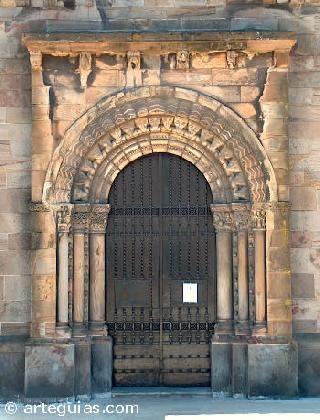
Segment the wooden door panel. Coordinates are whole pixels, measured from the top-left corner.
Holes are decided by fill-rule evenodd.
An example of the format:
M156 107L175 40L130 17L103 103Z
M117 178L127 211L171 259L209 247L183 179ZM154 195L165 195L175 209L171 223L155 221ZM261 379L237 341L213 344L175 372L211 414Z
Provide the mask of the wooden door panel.
M209 342L215 320L215 260L215 241L209 206L212 202L212 194L209 186L201 173L190 163L177 156L165 154L152 154L131 163L119 174L110 191L109 200L111 207L106 234L107 320L109 331L114 340L114 381L117 386L194 385L208 385L210 368ZM184 303L182 297L183 282L192 282L198 284L198 302L193 304Z
M191 368L194 369L209 369L210 367L210 362L207 357L202 358L194 357L167 358L167 359L163 357L163 368L166 369L177 369L182 370Z
M177 370L173 370L166 372L162 374L162 384L166 386L174 386L185 387L190 386L194 387L199 386L207 387L210 386L210 369L205 372L200 372L197 370L187 369L183 372Z

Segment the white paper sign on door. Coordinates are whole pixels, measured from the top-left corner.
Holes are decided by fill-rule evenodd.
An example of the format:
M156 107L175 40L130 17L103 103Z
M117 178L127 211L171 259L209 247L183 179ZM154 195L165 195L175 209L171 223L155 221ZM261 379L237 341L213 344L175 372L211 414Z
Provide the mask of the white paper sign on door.
M183 283L183 303L197 303L197 283Z

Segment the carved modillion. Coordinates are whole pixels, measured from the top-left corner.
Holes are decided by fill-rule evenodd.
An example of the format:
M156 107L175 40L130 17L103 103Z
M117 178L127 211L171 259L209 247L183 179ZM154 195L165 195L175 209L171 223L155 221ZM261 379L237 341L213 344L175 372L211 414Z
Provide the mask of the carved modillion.
M127 64L126 83L127 87L134 87L141 86L142 84L141 60L141 57L140 52L133 52L129 51L127 55L127 59L128 63Z
M226 52L226 56L227 64L230 69L232 69L236 68L237 64L237 60L238 54L237 52L233 50L230 50Z
M42 71L42 53L38 51L30 51L30 60L33 72L34 71Z
M82 52L79 56L79 65L76 71L80 76L80 83L82 88L86 88L87 86L87 81L90 74L92 70L92 58L91 54L86 52Z
M177 52L176 61L176 66L177 70L189 70L190 66L190 55L189 51L185 50L182 50Z

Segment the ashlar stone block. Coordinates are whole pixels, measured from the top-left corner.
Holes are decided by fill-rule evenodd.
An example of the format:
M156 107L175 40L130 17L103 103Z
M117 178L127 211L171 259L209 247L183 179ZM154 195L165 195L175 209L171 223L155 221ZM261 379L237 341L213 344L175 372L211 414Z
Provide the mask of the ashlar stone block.
M74 394L74 379L75 375L74 358L74 344L30 344L26 346L25 357L25 396L28 398L45 398L54 399L72 397Z

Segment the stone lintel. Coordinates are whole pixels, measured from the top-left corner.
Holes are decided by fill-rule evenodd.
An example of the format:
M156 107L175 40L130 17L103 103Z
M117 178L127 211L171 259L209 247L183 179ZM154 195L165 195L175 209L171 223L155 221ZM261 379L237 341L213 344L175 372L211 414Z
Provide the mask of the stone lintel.
M23 43L33 55L37 52L59 56L78 55L82 52L93 53L97 55L107 53L125 53L129 51L156 52L163 54L183 50L202 52L208 52L238 50L251 54L278 51L283 53L290 51L296 42L296 35L291 32L211 32L205 31L198 33L191 32L161 33L126 33L122 32L106 33L85 33L77 34L73 33L31 34L24 34L22 39Z

